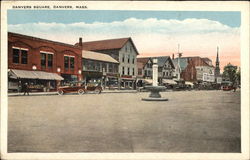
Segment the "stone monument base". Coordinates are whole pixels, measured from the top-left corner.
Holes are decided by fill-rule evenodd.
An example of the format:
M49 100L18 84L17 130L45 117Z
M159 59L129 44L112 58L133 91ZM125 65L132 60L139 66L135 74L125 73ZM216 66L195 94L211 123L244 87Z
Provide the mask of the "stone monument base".
M166 98L153 98L149 97L147 98L142 98L143 101L168 101L168 99Z

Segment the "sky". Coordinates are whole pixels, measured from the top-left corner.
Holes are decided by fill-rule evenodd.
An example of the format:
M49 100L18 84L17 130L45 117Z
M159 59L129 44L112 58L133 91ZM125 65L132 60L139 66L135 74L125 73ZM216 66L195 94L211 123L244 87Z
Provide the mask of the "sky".
M220 64L221 69L229 63L240 66L240 24L241 26L240 12L213 12L209 11L205 12L201 11L144 11L94 10L18 10L8 10L8 31L37 37L72 44L78 42L79 37L83 37L83 41L89 41L127 37L131 37L135 44L139 52L140 56L156 56L165 55L172 56L173 52L177 57L178 47L180 43L180 52L182 52L184 57L189 56L209 57L215 65L216 51L218 45L219 47Z

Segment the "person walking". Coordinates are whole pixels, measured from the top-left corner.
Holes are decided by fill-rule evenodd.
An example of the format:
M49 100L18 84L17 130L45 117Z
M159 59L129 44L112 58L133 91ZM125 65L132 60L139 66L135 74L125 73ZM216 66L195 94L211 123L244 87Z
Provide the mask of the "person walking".
M26 92L28 96L29 94L29 88L28 83L25 83L23 87L24 93L25 96L26 94Z

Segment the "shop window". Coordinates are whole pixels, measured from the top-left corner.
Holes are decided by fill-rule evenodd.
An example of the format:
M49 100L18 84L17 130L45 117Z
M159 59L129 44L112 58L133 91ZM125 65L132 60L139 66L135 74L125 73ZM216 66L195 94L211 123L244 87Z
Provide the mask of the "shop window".
M27 64L28 60L28 54L26 50L21 50L21 63L23 64Z
M51 68L52 68L53 64L53 54L48 54L48 67Z
M64 56L64 67L67 71L69 67L69 57L68 56Z
M128 67L127 75L130 75L130 68Z
M44 53L40 53L41 57L41 66L42 68L46 68L46 54Z
M112 73L113 72L113 68L112 64L108 64L108 69L109 73Z
M70 67L73 71L74 67L75 63L74 65L75 62L74 61L74 57L70 57Z
M102 63L102 72L106 72L106 67L107 69L106 63Z
M100 62L97 62L96 67L97 65L97 71L101 71L100 68Z
M12 52L13 50L13 63L19 63L19 49L17 49L13 48Z

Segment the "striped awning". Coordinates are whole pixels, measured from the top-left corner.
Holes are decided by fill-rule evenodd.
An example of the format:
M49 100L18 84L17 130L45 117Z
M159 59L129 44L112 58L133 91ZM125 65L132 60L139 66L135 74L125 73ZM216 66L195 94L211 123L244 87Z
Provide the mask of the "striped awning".
M10 69L9 73L9 77L11 78L15 78L15 79L19 78L24 79L33 79L50 80L63 80L64 78L59 75L55 73L52 73L40 71L28 71L24 70Z

